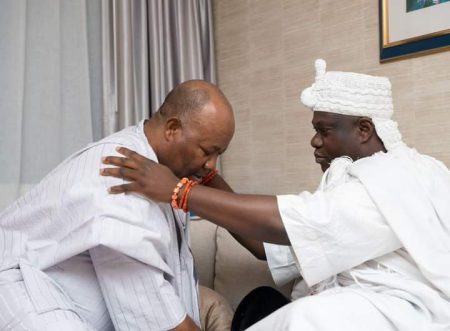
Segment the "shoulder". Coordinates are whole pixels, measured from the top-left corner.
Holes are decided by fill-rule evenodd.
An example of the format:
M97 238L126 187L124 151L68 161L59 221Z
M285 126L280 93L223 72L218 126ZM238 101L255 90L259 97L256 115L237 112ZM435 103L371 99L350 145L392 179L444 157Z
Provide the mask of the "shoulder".
M142 125L141 123L135 126L131 126L104 138L87 146L84 151L88 151L93 152L102 156L119 155L114 149L119 146L125 147L157 162L157 158L146 137L142 129Z
M70 176L74 176L88 179L91 177L97 177L99 169L103 166L101 161L102 157L111 156L122 156L116 150L117 146L125 147L157 162L157 158L146 137L138 125L126 128L118 132L106 137L99 141L90 144L70 156L51 172L47 177L51 178L55 175L60 176L67 172Z
M405 145L387 152L379 152L369 157L355 161L349 169L350 174L367 174L371 173L379 175L384 175L392 173L406 173L417 176L422 177L428 174L432 174L436 171L440 172L449 173L448 168L440 161L430 156L417 152L414 148L410 148Z

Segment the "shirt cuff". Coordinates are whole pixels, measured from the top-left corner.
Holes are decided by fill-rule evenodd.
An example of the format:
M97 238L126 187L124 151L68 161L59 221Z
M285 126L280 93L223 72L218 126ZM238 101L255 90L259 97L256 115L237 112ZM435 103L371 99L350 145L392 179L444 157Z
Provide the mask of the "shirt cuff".
M264 246L267 262L272 275L273 280L277 286L282 286L288 283L288 282L301 276L300 272L298 268L295 260L291 251L291 246L284 246L267 243L264 243Z
M297 196L293 195L285 195L281 196L277 196L277 200L278 206L282 220L292 246L296 261L300 270L300 272L308 286L311 287L333 275L333 269L327 257L319 239L318 234L314 226L308 223L308 219L306 215L309 209L306 201L307 197L301 195Z

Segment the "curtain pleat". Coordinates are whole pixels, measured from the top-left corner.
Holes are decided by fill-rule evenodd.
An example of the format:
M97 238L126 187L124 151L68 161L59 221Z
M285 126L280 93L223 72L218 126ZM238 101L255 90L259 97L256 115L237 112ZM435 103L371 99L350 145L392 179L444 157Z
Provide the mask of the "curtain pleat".
M171 1L159 0L149 1L148 13L149 27L149 58L150 62L151 112L154 113L159 108L168 92L179 83L192 79L203 79L215 83L216 79L215 72L214 43L214 36L212 20L212 3L208 0L175 0Z
M0 0L0 170L0 208L4 207L39 181L63 159L83 146L150 116L159 108L168 92L179 83L191 79L203 79L215 83L214 48L211 0L14 0Z
M0 170L0 208L7 205L39 181L63 159L81 147L92 141L93 127L91 113L87 14L86 1L54 0L27 1L23 0L0 0L0 9Z

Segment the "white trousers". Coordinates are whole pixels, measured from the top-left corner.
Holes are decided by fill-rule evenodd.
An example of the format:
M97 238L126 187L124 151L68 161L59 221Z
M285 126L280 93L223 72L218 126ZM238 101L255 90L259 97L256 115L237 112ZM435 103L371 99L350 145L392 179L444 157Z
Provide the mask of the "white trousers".
M371 301L362 291L341 291L332 289L317 295L301 298L283 307L246 330L253 331L265 331L269 330L284 331L367 331L429 330L426 325L425 321L410 303L402 299L380 294L376 302ZM379 309L382 304L382 309L390 310L389 315L398 316L399 320L388 317L386 312Z
M0 285L0 331L23 331L27 330L32 331L36 330L57 331L73 331L78 330L83 331L94 330L88 325L73 311L69 309L53 309L49 311L38 312L29 295L23 281L19 281L14 283Z
M91 263L88 254L80 254L44 272L40 271L25 263L21 263L20 268L0 272L0 331L13 330L52 330L109 331L114 329L105 304Z

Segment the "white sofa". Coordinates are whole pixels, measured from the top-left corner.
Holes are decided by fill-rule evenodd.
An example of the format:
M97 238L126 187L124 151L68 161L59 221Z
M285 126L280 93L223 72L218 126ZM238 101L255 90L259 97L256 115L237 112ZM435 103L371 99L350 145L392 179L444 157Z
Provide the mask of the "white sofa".
M234 311L245 295L253 289L259 286L271 286L278 289L288 298L292 288L292 283L279 288L274 283L270 274L266 261L259 261L233 238L226 230L204 220L192 220L190 229L191 235L191 245L193 254L195 258L200 284L215 290L227 299Z

